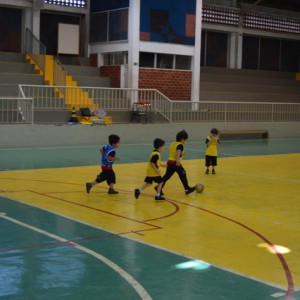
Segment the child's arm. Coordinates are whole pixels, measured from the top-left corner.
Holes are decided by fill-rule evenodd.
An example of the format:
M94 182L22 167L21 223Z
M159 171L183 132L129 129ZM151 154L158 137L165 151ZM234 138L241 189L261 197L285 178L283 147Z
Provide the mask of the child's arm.
M157 167L155 163L151 162L151 166L152 166L156 173L156 174L160 175L161 173L160 169L158 168Z
M108 160L111 161L120 161L120 158L111 156L107 156Z

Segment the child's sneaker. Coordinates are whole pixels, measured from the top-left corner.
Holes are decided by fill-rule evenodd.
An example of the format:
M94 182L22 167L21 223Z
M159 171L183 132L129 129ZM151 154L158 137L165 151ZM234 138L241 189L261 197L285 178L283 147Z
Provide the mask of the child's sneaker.
M89 182L87 183L86 184L86 192L89 194L90 191L93 186L93 184Z
M109 188L108 193L109 194L118 194L119 192L113 189L114 188Z
M216 174L215 170L213 168L212 173L212 174Z
M138 199L138 198L140 194L141 193L139 189L135 189L134 194L136 199Z
M189 189L185 191L186 196L187 195L195 191L196 187L193 187L189 188Z
M209 169L207 169L205 173L205 174L209 174Z
M159 196L155 196L155 200L160 201L165 200L165 197L164 197L160 195Z
M155 186L154 188L157 193L158 186ZM163 197L164 194L162 190L161 189L161 193L160 193Z

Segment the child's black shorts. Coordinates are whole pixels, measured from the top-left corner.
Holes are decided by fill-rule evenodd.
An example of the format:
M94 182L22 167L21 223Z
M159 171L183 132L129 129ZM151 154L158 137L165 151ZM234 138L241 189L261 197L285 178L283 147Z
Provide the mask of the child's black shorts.
M98 183L102 182L106 180L108 185L112 183L115 184L116 182L116 178L115 174L113 170L104 170L97 176L96 181Z
M161 176L157 176L153 177L147 176L144 181L145 182L151 184L154 182L159 184L160 183L162 182L162 178Z
M213 166L217 166L217 156L212 156L206 155L206 167L209 167L210 165Z

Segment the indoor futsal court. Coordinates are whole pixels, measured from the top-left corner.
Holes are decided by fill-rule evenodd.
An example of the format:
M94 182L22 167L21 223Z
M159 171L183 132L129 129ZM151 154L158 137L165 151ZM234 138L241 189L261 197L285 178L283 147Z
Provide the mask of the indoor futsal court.
M0 229L1 233L0 262L0 299L28 300L41 299L49 300L58 299L117 299L192 300L196 299L215 300L239 300L300 299L300 138L288 139L225 140L221 143L216 174L205 175L204 157L205 147L204 141L188 141L185 147L186 153L183 162L190 184L203 183L205 187L203 193L185 194L176 173L164 188L166 201L154 201L154 186L145 190L136 201L133 190L142 186L145 175L147 158L152 150L152 141L144 144L129 144L122 140L116 155L122 160L114 164L117 180L115 187L120 193L116 195L108 195L106 183L95 185L88 195L85 189L85 183L94 180L99 171L99 149L107 140L99 141L98 145L25 148L0 148ZM163 161L167 159L169 142L162 153Z

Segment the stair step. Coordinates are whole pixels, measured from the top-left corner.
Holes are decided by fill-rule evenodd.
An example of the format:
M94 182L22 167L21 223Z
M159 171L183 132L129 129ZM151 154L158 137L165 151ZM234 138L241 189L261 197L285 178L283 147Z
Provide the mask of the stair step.
M5 73L0 73L0 84L26 84L39 85L43 85L44 83L44 77L40 75L32 74L9 73L3 74Z
M238 83L264 85L272 85L293 86L300 87L300 81L296 81L294 77L294 79L281 78L271 77L259 77L261 78L256 77L232 75L208 74L202 74L200 78L201 82L208 82L229 83Z
M66 69L68 74L72 76L91 76L98 77L100 76L100 72L99 68L95 67L85 66L64 65L65 69Z
M19 89L18 84L0 84L0 97L18 97L19 95Z
M229 102L233 101L240 102L276 102L295 103L299 103L299 95L293 94L288 94L266 93L243 93L219 92L214 92L205 91L201 92L201 100L204 101L222 101Z
M73 76L73 79L77 82L78 86L87 87L110 87L110 78L106 77L99 77L81 76Z
M0 60L0 73L24 73L33 74L34 72L34 66L27 63L17 62L1 62Z
M234 83L229 83L209 82L202 82L200 83L201 91L229 92L236 93L234 92L253 93L270 93L291 94L300 94L300 86L296 86L274 85L266 85L256 84Z
M5 62L3 61L10 62L24 62L25 60L25 55L21 53L5 52L0 52L0 61Z
M241 76L258 77L264 77L275 78L290 79L294 79L295 77L295 73L291 72L266 71L262 70L244 69L235 69L212 67L201 67L201 74L208 74L229 75Z

